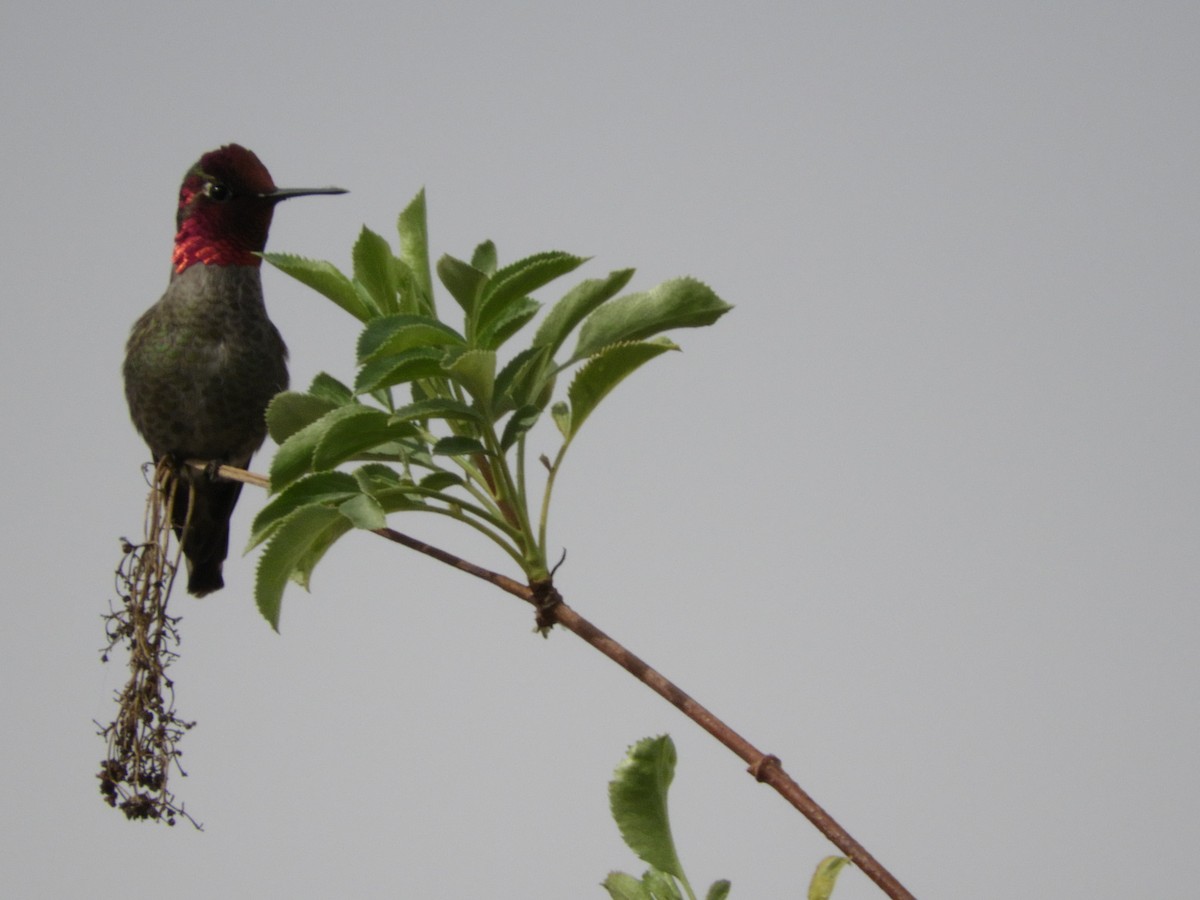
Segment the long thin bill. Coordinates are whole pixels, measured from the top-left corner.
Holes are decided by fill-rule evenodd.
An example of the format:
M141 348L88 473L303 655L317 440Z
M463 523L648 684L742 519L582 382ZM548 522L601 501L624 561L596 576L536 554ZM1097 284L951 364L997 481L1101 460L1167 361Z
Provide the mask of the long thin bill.
M349 193L346 189L335 187L324 187L322 188L278 188L261 196L268 199L282 200L300 196L321 195L335 195Z

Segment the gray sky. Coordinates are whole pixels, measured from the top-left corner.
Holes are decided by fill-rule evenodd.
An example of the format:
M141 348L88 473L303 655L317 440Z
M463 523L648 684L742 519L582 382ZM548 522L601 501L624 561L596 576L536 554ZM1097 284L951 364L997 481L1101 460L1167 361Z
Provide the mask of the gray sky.
M131 824L101 803L93 776L103 751L90 720L107 717L124 670L97 662L119 538L141 529L144 448L128 421L118 370L129 326L166 286L178 179L201 152L233 140L255 149L281 185L342 184L353 193L281 207L269 246L347 264L361 224L391 236L396 212L424 184L435 252L462 255L490 236L505 260L553 247L595 256L579 278L636 265L635 289L694 274L738 308L713 329L676 334L686 352L658 360L612 396L574 445L559 484L551 541L571 551L558 583L571 605L643 655L770 753L921 898L1195 896L1198 594L1198 89L1196 4L591 4L232 4L25 4L6 10L0 31L5 199L1 214L4 395L8 617L0 639L5 790L0 876L7 896L127 896L131 885L180 897L598 897L607 870L642 871L607 817L605 783L628 743L670 731L682 758L672 800L682 858L697 886L727 876L740 898L797 896L829 845L722 747L566 632L537 640L527 607L457 573L367 535L344 539L317 572L311 594L290 590L277 637L252 607L253 557L229 560L226 591L199 602L179 594L185 641L175 675L180 713L200 721L183 745L189 775L174 786L207 831ZM322 370L350 379L356 323L322 299L269 270L267 305L291 347L294 385ZM392 524L511 574L498 551L420 516ZM841 881L838 900L882 896L859 872ZM239 548L262 495L247 489L234 523Z

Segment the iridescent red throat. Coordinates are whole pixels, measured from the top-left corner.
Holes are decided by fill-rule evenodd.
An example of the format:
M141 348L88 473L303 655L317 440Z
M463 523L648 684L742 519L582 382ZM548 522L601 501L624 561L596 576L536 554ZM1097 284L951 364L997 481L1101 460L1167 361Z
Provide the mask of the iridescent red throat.
M181 273L191 266L197 264L224 266L261 266L261 258L250 249L242 245L232 236L217 237L210 233L205 224L194 217L184 221L176 235L172 259L175 272Z

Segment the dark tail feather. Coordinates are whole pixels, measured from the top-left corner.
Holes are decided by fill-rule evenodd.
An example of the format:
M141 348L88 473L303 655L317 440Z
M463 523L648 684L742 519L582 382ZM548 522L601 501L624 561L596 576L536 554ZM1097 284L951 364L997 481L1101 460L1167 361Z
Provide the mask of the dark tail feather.
M241 483L215 480L206 473L194 473L190 479L184 479L176 494L172 515L172 520L177 537L182 537L184 523L188 521L189 481L195 490L191 518L183 548L188 570L188 592L199 597L220 589L224 586L222 565L228 554L229 522L242 488Z

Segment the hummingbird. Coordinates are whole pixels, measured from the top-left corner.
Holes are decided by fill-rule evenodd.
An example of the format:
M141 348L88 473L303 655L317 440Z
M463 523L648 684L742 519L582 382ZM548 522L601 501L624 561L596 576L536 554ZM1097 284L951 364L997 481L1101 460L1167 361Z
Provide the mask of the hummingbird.
M165 457L178 466L190 459L245 468L266 437L265 409L273 396L288 387L287 350L280 333L267 316L259 270L274 209L282 200L305 195L347 193L342 188L277 189L269 172L254 153L234 143L204 154L186 173L179 191L171 275L166 291L132 326L123 367L125 393L133 423L148 445L156 464ZM170 514L187 562L189 593L199 597L223 588L222 564L228 553L229 522L243 485L187 469Z

